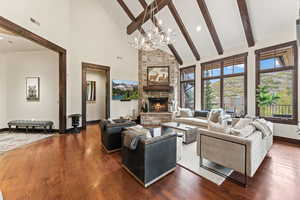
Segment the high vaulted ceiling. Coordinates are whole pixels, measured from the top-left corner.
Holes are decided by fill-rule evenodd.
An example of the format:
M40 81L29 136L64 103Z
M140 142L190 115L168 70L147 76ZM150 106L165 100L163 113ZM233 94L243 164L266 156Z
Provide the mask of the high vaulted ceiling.
M19 36L0 27L0 53L18 52L27 51L34 51L49 50L44 47L40 46L40 45L33 42L29 40Z
M170 46L162 49L174 54L174 49L178 54L184 63L194 63L198 60L197 53L200 55L200 61L204 58L211 58L224 53L253 46L251 43L251 35L248 28L251 28L255 45L262 41L267 41L295 31L295 21L297 17L297 9L298 5L297 0L171 0L174 7L170 6L166 6L156 14L156 18L161 19L164 23L161 25L164 29L169 28L175 30L176 34L175 42L172 44L174 48L172 52ZM114 0L117 2L123 2L127 7L127 15L125 9L119 6L119 12L123 14L119 15L129 20L119 20L123 23L124 31L126 31L126 27L134 20L128 17L128 11L130 11L135 19L144 10L140 0ZM184 26L184 30L180 29L174 17L174 9L178 14ZM152 22L149 20L141 27L146 31ZM149 6L154 0L144 0ZM201 31L197 31L197 26L201 26ZM133 35L139 34L139 31L135 31ZM244 15L248 12L249 19ZM246 12L244 7L246 4Z

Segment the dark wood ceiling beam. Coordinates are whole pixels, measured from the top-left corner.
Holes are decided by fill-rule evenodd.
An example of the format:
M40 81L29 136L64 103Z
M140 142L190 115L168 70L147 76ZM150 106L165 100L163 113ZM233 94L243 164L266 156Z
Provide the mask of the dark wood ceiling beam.
M237 3L239 8L241 19L243 24L244 30L248 44L249 47L251 47L255 45L255 43L252 29L250 21L250 19L248 11L247 4L245 0L237 0Z
M178 53L173 44L168 44L168 46L170 50L179 64L182 65L183 63L182 59L181 58ZM160 30L158 31L162 31L162 29L160 25L159 26L158 21L156 17L155 16L152 20L153 24ZM144 9L146 9L148 5L147 4L145 0L139 0L140 3Z
M123 9L126 13L127 15L131 20L132 21L136 21L135 17L134 16L128 7L124 2L123 0L117 0L119 4Z
M200 59L200 56L189 34L182 20L179 15L177 10L172 1L170 1L168 5L169 9L175 20L187 42L193 54L197 61L201 60Z
M123 0L117 0L119 4L123 9L127 15L132 21L136 21L136 19L133 14L128 7L124 2ZM145 31L141 28L138 30L144 35L145 35Z
M177 62L181 65L183 64L183 61L175 48L174 45L170 44L168 44L168 46L170 50L174 56Z
M136 20L133 14L124 2L123 0L117 0L120 5L126 13L131 20L134 21ZM179 64L182 65L183 63L183 62L177 51L173 45L171 44L168 45L168 46L170 50L176 59ZM146 34L144 30L142 29L144 28L140 28L139 31L144 35Z
M217 33L213 22L210 15L209 11L205 2L205 0L197 0L198 4L204 19L213 41L217 51L219 55L222 55L224 51Z
M127 32L128 34L132 34L134 31L138 29L145 23L150 19L152 11L154 14L154 15L160 11L163 8L167 5L169 4L170 0L155 0L157 1L153 1L153 3L149 4L147 8L135 18L137 19L131 23L127 26ZM155 9L154 10L150 9L152 8L155 7ZM157 6L156 4L157 2Z
M156 17L152 18L154 19L151 19L155 26L159 28L160 32L161 30L161 28L159 24L158 25L158 21ZM144 9L145 10L148 6L148 5L145 0L139 0L140 3Z

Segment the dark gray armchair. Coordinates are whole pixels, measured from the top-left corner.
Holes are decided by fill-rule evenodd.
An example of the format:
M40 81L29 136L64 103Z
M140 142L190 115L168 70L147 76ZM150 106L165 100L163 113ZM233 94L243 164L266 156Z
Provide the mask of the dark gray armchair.
M101 120L99 125L101 130L101 141L102 145L106 151L107 153L111 153L120 150L122 145L121 144L121 134L124 129L124 128L137 125L135 124L137 123L130 121L115 121L118 123L110 123L109 121L105 120Z
M177 137L175 133L169 133L162 136L154 137L149 139L143 138L139 141L137 148L135 150L131 150L123 145L122 150L122 167L126 169L134 178L145 187L147 187L161 178L165 176L175 170L176 168ZM123 134L130 134L130 131L124 131Z

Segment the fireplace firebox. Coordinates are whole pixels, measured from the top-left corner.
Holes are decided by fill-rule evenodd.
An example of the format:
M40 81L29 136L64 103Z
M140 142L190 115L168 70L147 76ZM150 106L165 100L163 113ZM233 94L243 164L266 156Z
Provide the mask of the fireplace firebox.
M168 98L166 97L162 98L148 98L149 102L149 111L152 112L168 112Z

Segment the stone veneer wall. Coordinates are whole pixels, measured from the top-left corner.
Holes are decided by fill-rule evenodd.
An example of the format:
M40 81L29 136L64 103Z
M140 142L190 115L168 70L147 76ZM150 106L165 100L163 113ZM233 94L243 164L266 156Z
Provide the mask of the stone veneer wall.
M174 100L178 104L180 92L179 91L179 74L180 76L179 69L179 65L176 60L174 56L167 53L161 50L157 50L148 52L144 51L139 51L139 92L140 96L139 103L139 110L140 110L142 99L146 100L150 97L168 97L169 101ZM150 66L169 66L170 75L169 73L170 80L170 84L173 88L173 92L158 92L156 91L146 92L143 90L143 86L147 86L147 67Z

